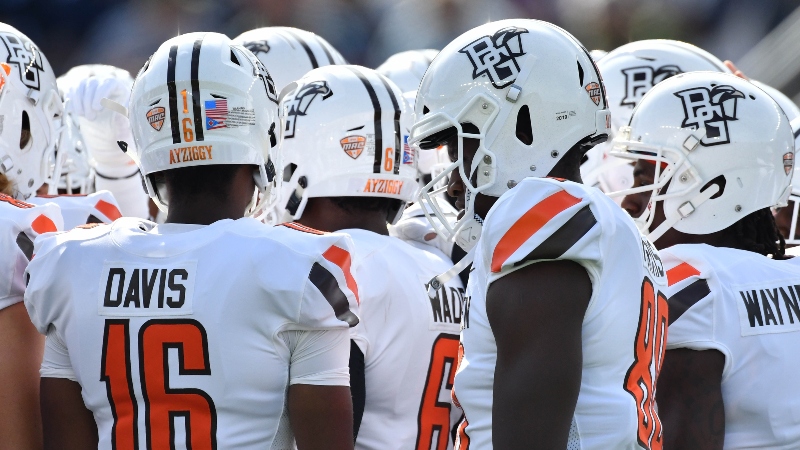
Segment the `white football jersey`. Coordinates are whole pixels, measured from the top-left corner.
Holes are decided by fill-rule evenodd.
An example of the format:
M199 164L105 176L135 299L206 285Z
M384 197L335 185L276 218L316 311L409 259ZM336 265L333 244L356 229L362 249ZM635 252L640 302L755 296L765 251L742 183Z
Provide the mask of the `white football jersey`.
M342 335L344 381L331 384L348 385L349 327L357 324L355 282L349 272L351 241L345 234L310 234L284 227L267 227L253 219L223 220L207 226L172 224L161 226L140 219L122 218L111 224L56 234L37 241L37 255L28 268L30 280L24 299L36 329L62 344L86 405L94 414L99 434L99 448L289 449L295 446L287 415L286 392L297 368L290 364L293 353L284 333L299 330L334 330Z
M447 271L452 265L448 258L434 248L424 251L408 245L399 239L360 229L341 230L352 237L354 244L355 278L360 281L360 324L351 330L352 337L364 354L366 394L365 408L355 447L359 449L390 450L444 450L452 448L451 430L455 427L462 412L451 404L450 396L456 367L464 288L457 276L438 290L433 298L428 297L427 283L435 276Z
M88 195L48 195L31 197L27 201L33 204L40 205L47 203L54 203L59 205L64 222L64 230L70 230L78 226L90 223L110 223L122 216L118 204L111 192L107 191L99 191Z
M497 352L494 336L486 314L486 294L491 283L518 269L539 261L554 260L572 260L585 268L594 288L582 324L582 381L569 436L568 450L616 450L661 448L661 425L656 412L653 388L661 365L667 322L667 302L661 291L666 283L662 265L653 245L639 233L629 216L599 190L572 182L546 178L528 178L499 198L485 219L468 286L461 335L463 354L455 379L454 400L459 402L465 414L464 422L459 426L456 448L480 450L492 449L493 381Z
M714 247L702 244L683 244L661 251L669 282L669 328L667 349L717 350L726 357L721 380L725 417L724 449L764 448L786 450L800 448L800 394L795 394L792 388L800 371L800 359L797 354L800 343L800 259L774 260L755 253L736 249Z
M0 310L22 301L25 290L24 272L33 255L35 238L42 233L58 231L64 228L58 205L50 203L37 206L17 200L4 194L0 194Z

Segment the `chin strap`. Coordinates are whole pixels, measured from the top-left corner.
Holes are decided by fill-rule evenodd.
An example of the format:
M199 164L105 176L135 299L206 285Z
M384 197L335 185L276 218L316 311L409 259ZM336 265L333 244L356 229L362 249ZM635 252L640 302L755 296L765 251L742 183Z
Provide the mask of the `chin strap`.
M713 184L704 191L700 193L688 201L682 204L677 210L678 214L671 219L667 219L652 232L647 235L653 243L656 241L678 222L692 214L697 208L719 192L720 188L718 184Z
M475 249L473 248L456 264L446 272L437 276L430 280L428 290L428 294L431 298L436 295L436 291L439 289L450 280L456 276L466 268L470 264L474 261L474 257Z

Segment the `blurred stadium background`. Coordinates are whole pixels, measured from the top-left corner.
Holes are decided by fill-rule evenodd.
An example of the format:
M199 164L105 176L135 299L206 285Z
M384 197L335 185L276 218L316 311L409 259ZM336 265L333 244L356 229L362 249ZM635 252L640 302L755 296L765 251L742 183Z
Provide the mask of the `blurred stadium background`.
M58 76L77 64L100 63L116 65L135 73L159 44L175 34L196 31L218 31L234 37L244 31L261 26L293 26L315 32L330 41L350 62L375 67L396 51L421 48L441 48L459 34L486 21L514 17L538 18L558 24L578 37L588 48L610 50L629 41L651 38L667 38L683 40L704 48L722 59L731 59L749 76L776 87L800 103L800 0L135 0L1 0L0 20L16 27L36 42L45 52Z

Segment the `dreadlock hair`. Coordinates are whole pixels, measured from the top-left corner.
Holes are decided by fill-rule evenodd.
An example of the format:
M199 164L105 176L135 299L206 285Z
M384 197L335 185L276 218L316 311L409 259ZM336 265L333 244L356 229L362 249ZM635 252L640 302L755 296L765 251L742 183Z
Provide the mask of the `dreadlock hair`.
M0 193L5 194L10 196L13 194L12 183L5 174L0 174Z
M764 208L749 214L735 223L730 227L741 247L741 249L761 254L766 256L770 255L775 259L781 259L785 253L785 242L784 238L779 231L773 214L770 208Z
M384 213L388 217L390 213L396 211L402 207L402 200L382 197L331 197L330 200L340 208L349 214L355 215L361 212L367 212L378 211Z

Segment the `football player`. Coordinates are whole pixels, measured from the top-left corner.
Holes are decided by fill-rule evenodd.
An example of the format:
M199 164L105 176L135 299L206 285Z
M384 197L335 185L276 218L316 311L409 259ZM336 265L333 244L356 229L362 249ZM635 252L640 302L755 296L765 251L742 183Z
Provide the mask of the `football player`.
M256 55L262 63L268 67L280 67L284 70L274 73L274 80L279 93L292 82L299 79L308 72L319 67L347 64L346 60L334 47L321 37L311 32L291 27L264 27L244 32L232 40L236 43L242 45Z
M800 430L794 417L799 399L786 387L794 384L799 367L795 351L800 344L800 311L797 303L800 263L783 260L784 245L769 208L784 205L790 192L794 158L794 141L787 116L770 96L755 85L728 73L697 72L680 75L658 84L636 107L628 127L623 127L614 143L615 153L635 161L636 184L623 203L660 250L669 285L665 292L669 299L669 327L666 356L658 386L657 402L664 424L664 448L699 449L745 448L800 449Z
M25 284L23 273L33 254L33 240L40 234L63 228L59 206L49 203L37 206L24 202L46 183L55 190L60 172L60 165L56 164L56 148L61 130L62 104L57 89L55 76L48 61L35 44L13 27L0 23L0 116L3 124L0 128L0 449L33 449L41 447L41 423L38 406L39 378L38 370L42 355L43 340L33 327L22 303Z
M104 108L100 101L105 97L126 106L133 80L127 71L111 66L93 64L74 67L59 79L65 102L67 113L79 128L81 138L94 162L95 172L95 183L97 191L109 191L119 205L120 213L126 216L145 218L149 216L147 196L142 190L140 174L135 164L120 149L117 143L120 139L133 145L130 127L124 117ZM165 122L162 110L157 110L147 119L151 127L160 129ZM87 201L91 207L95 205L91 202Z
M285 91L280 103L284 122L283 143L280 149L284 184L279 202L288 227L346 232L353 238L355 275L359 283L361 325L353 329L351 356L352 384L356 411L356 449L408 449L443 450L452 448L451 430L461 413L449 401L458 349L459 324L462 317L463 286L458 279L439 286L428 296L426 282L452 265L448 258L431 246L425 252L388 235L388 224L395 223L417 190L414 159L404 156L402 120L407 111L399 90L393 83L375 71L358 66L329 66L311 71ZM360 394L356 388L359 378L363 378L365 389ZM360 404L364 409L359 425L358 417Z
M666 332L666 300L659 293L666 282L655 250L623 210L601 192L581 184L579 165L586 150L609 134L610 118L602 80L587 50L570 34L548 23L534 20L508 20L484 24L458 37L439 53L422 80L416 103L417 120L410 139L424 149L447 144L453 162L441 177L450 176L448 190L464 213L449 235L474 255L462 325L463 356L456 375L453 396L466 413L455 446L460 449L525 448L638 449L661 448L661 428L653 398L663 347L659 344ZM422 192L421 201L429 202L429 194Z
M612 136L622 126L627 125L633 110L644 95L656 84L679 73L698 71L730 72L725 63L709 53L693 45L678 41L661 39L652 39L633 42L622 46L605 55L597 63L607 89L612 121ZM632 167L629 161L613 157L609 153L611 147L610 141L597 145L586 154L587 158L581 167L581 174L585 184L596 187L607 193L629 188L633 183ZM618 196L614 201L621 202L622 198Z
M37 240L36 257L29 267L25 305L37 330L47 336L41 371L42 415L46 449L172 448L227 449L295 448L304 449L352 449L352 408L348 384L349 328L359 321L354 312L357 287L349 271L349 238L340 234L315 235L287 228L273 229L243 215L257 209L255 191L267 197L276 178L268 154L279 142L274 132L278 120L276 91L268 71L251 53L217 33L190 33L166 41L141 69L131 93L129 117L137 144L126 148L145 176L149 195L169 213L163 226L128 216L108 225L99 225ZM148 121L154 108L163 108L168 122L158 131Z

